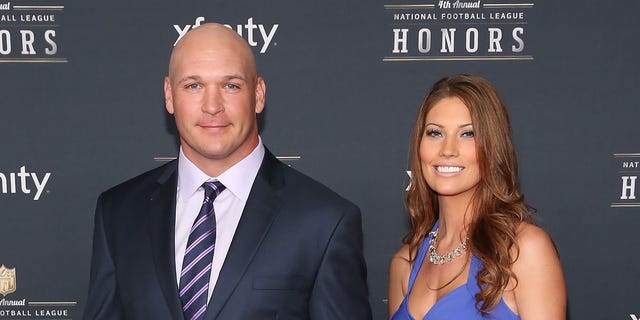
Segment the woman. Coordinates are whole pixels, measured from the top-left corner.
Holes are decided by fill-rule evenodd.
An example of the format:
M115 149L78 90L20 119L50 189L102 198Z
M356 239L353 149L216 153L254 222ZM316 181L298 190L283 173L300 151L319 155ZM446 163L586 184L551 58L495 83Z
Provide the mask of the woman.
M532 224L532 211L518 190L517 162L511 139L511 129L506 109L494 88L485 79L470 75L456 75L438 81L427 96L421 108L415 125L411 155L413 179L406 201L412 226L404 239L405 244L391 259L389 282L389 313L392 320L405 319L566 319L566 290L560 262L551 239L543 230Z

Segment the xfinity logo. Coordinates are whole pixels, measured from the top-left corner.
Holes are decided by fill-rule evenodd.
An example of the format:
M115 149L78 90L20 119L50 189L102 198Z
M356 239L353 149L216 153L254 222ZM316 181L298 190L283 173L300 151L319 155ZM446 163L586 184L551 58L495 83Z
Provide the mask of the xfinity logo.
M255 47L260 46L260 53L265 53L268 49L272 41L279 26L279 24L274 24L269 28L262 24L255 24L252 16L247 19L246 24L241 23L236 25L224 24L228 28L233 29L241 36L245 38L250 46ZM205 17L197 17L195 20L193 25L186 25L182 26L178 25L173 25L174 29L179 34L173 46L191 29L193 29L201 25L205 21Z
M7 193L15 194L18 192L25 194L29 194L34 193L33 200L37 201L42 194L51 175L51 173L44 173L44 175L33 172L27 172L25 166L21 166L18 172L4 173L0 172L0 190L2 194L9 194ZM35 190L31 189L35 186Z
M630 314L630 318L633 320L640 320L640 318L639 318L634 314Z

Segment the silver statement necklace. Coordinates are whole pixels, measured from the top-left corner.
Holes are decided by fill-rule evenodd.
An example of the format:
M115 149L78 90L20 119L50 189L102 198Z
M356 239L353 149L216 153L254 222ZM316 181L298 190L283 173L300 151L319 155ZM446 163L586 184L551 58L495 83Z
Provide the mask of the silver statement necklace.
M429 235L431 238L428 245L429 260L433 265L444 264L447 262L452 261L453 258L461 256L463 250L466 251L468 238L464 239L461 244L449 252L442 255L440 255L436 252L438 229L430 232Z

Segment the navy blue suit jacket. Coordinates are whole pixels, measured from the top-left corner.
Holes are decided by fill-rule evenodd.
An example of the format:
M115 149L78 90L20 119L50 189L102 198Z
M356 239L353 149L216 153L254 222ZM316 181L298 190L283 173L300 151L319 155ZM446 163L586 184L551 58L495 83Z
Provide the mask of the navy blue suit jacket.
M366 280L366 270L363 256L361 219L359 209L324 186L278 161L268 150L255 180L205 315L206 320L221 319L371 319ZM85 308L84 319L183 319L175 274L174 239L174 228L177 173L177 161L173 161L125 182L101 194L98 200L96 211L89 297Z

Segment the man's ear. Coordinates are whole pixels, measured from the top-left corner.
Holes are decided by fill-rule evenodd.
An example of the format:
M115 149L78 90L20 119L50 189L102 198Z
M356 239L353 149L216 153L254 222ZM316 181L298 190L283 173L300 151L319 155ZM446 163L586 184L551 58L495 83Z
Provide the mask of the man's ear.
M255 112L258 114L262 112L264 108L265 104L266 86L266 85L263 78L258 76L255 91Z
M169 77L167 76L166 75L164 82L164 89L165 103L165 107L168 113L173 114L174 114L174 110L172 98L172 90Z

